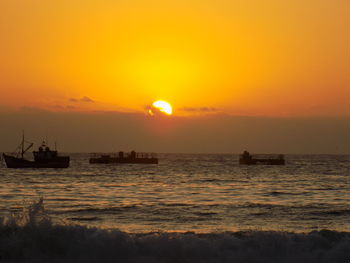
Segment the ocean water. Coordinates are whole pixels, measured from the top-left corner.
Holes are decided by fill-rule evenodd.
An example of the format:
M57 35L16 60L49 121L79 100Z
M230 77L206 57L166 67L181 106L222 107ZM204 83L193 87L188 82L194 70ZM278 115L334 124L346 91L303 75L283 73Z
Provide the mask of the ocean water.
M286 155L287 166L238 166L238 156L215 154L208 155L168 154L159 155L159 165L103 164L88 164L88 154L71 154L71 166L67 169L14 169L0 168L0 260L45 262L54 260L60 262L229 262L350 262L350 155Z

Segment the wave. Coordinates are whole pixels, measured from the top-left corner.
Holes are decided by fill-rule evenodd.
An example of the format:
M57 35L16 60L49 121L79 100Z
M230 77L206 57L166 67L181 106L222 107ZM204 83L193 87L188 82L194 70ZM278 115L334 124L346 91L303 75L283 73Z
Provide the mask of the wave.
M0 262L122 262L139 263L162 262L160 263L191 262L211 263L218 262L247 262L251 263L280 262L310 262L325 263L350 262L350 233L324 230L307 233L300 233L265 231L245 231L201 234L192 232L181 233L167 232L155 232L143 234L132 234L113 229L92 228L61 222L56 222L46 214L42 198L35 202L18 215L12 215L1 219L0 228Z

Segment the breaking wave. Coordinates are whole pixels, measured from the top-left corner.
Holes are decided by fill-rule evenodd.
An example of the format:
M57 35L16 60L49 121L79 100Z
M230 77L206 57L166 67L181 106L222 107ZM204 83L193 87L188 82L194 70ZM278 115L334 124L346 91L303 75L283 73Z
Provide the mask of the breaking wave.
M18 215L12 215L0 219L0 262L126 262L131 263L172 262L199 262L203 263L226 262L252 263L259 262L309 262L325 263L350 262L350 233L324 230L307 233L301 233L258 231L247 231L201 234L192 232L182 233L158 232L143 234L129 234L116 229L110 230L82 226L61 222L56 222L46 214L43 204L43 198L36 202L32 203Z

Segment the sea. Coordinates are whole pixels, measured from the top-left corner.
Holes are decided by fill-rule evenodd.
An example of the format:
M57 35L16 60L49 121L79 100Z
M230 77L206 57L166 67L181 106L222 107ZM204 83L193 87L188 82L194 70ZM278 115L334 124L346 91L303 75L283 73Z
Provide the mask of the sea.
M285 155L286 166L255 165L251 166L238 165L238 154L158 154L159 164L88 164L89 154L70 154L71 160L70 167L66 169L7 169L3 163L0 167L0 262L221 262L350 262L350 155Z

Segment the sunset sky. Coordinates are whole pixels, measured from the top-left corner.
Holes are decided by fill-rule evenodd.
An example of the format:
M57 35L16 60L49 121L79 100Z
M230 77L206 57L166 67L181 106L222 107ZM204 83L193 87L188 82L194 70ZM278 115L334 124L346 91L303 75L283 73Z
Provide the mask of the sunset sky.
M36 111L47 111L53 114L82 114L88 116L97 112L112 112L128 114L147 114L149 105L160 99L168 101L173 107L173 118L197 118L201 116L239 116L269 118L346 118L350 116L350 1L344 0L180 0L173 1L155 0L52 0L2 0L0 5L0 111L4 117L7 112Z
M172 103L178 115L184 114L205 107L219 110L227 114L268 116L295 115L350 115L350 15L350 2L346 0L247 0L180 0L174 1L152 0L103 0L99 1L83 0L63 0L57 1L35 0L6 0L0 2L0 62L0 104L11 108L24 106L54 110L110 110L134 112L141 111L156 99L163 99ZM86 96L96 103L79 101Z

